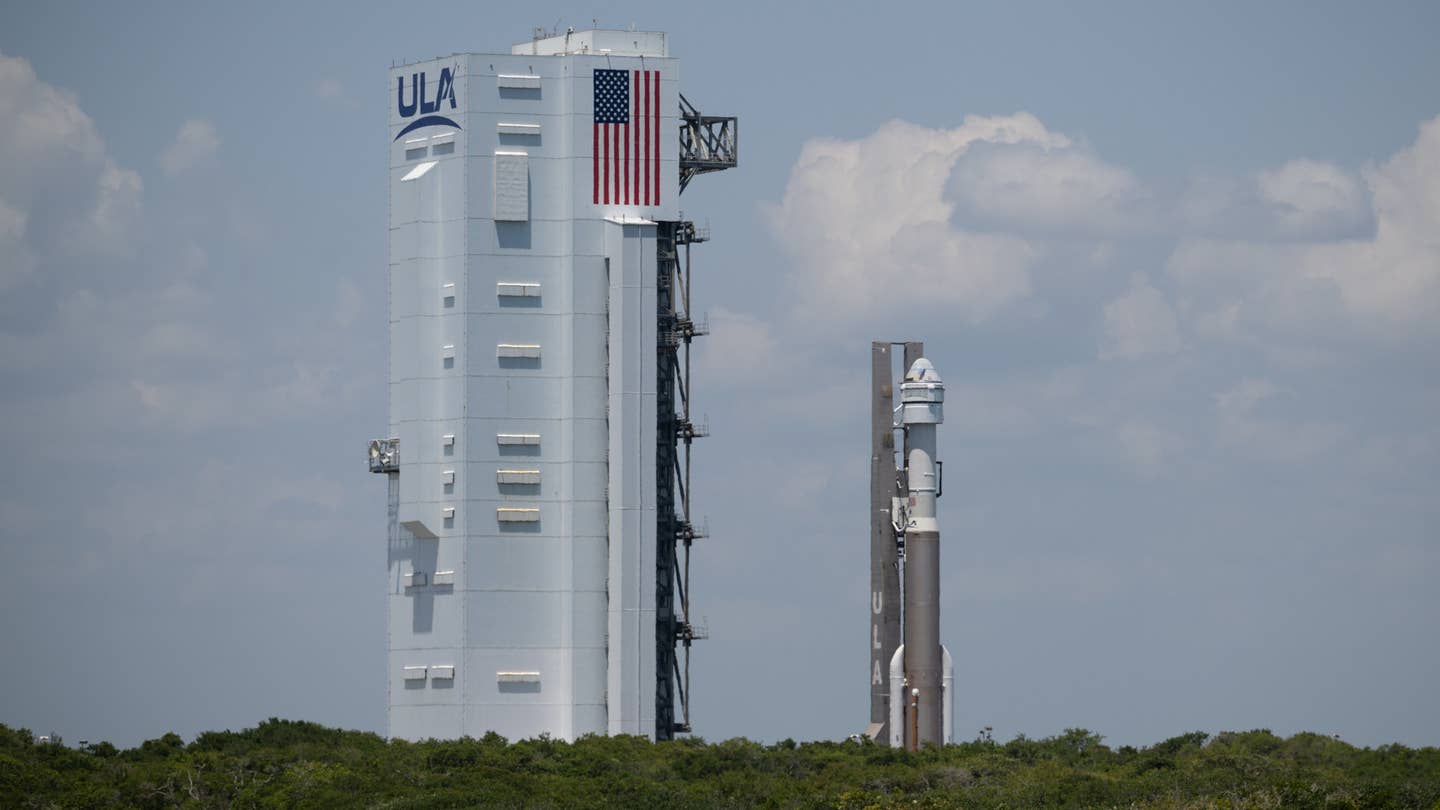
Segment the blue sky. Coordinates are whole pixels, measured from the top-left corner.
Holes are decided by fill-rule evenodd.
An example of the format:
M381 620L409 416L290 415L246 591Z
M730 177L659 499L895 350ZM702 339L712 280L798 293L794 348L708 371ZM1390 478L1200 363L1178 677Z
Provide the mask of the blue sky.
M166 733L242 727L274 715L379 731L384 725L383 481L364 472L363 444L385 428L385 70L393 60L506 49L536 26L636 26L670 32L687 96L704 109L741 116L741 169L698 179L685 194L686 214L713 227L714 241L697 250L696 294L714 329L699 352L696 397L716 436L698 448L696 498L713 534L698 550L694 601L713 634L695 653L695 727L706 738L840 738L866 723L868 340L920 338L948 384L942 629L959 668L957 734L1044 735L1083 725L1118 743L1148 743L1192 729L1318 730L1361 743L1438 744L1440 525L1440 61L1434 4L849 4L742 5L724 19L684 4L435 4L418 7L31 4L0 9L0 410L9 462L0 474L0 723L125 744Z

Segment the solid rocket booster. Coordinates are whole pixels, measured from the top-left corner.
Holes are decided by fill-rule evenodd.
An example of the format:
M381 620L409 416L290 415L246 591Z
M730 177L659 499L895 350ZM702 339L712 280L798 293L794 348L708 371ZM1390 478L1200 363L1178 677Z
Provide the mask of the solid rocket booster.
M939 481L936 448L937 426L943 422L944 385L930 361L920 357L910 368L900 386L901 399L900 422L906 430L907 500L905 506L904 672L915 710L906 736L916 749L926 744L944 744L943 650L940 641L939 527L936 509Z

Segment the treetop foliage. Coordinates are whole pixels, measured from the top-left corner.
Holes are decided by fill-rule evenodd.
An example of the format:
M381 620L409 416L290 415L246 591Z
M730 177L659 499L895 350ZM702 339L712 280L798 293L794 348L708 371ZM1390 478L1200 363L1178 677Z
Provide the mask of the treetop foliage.
M1006 743L981 740L911 753L864 742L780 742L769 746L739 738L709 744L698 737L657 744L640 737L585 737L571 743L546 737L510 742L493 732L479 739L412 743L305 722L271 719L247 730L202 733L188 745L173 732L125 751L103 741L80 749L37 741L29 731L0 725L0 807L266 808L653 807L889 808L894 807L1028 808L1032 807L1215 808L1440 808L1440 749L1391 745L1363 749L1323 735L1305 733L1283 738L1266 731L1183 734L1143 748L1106 746L1101 735L1079 728L1038 740L1021 735Z

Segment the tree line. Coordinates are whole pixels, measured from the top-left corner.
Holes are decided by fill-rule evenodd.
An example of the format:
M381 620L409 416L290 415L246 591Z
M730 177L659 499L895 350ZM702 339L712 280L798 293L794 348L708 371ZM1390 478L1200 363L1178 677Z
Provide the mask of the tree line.
M587 807L816 808L964 807L969 808L1440 808L1440 748L1358 747L1328 736L1303 733L1286 738L1264 731L1184 734L1147 747L1108 747L1101 736L1080 728L1037 740L1021 735L1005 743L984 739L911 753L864 742L780 742L769 746L739 738L709 744L698 737L656 744L638 736L586 737L571 743L546 737L510 742L495 734L452 741L407 742L305 722L271 719L245 731L204 732L188 744L174 732L124 751L106 742L71 747L0 724L0 807L31 808L330 808Z

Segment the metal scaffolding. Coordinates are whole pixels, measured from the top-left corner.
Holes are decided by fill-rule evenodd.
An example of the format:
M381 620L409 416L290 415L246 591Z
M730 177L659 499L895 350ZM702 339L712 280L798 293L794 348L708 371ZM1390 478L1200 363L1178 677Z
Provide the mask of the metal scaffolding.
M690 652L693 641L706 637L692 622L690 606L690 553L694 540L703 536L694 524L692 508L691 465L693 440L707 435L707 430L692 419L690 347L694 338L707 332L692 316L690 289L691 270L690 245L705 241L708 235L688 221L658 223L657 232L657 308L658 326L656 474L657 490L656 619L656 738L663 741L690 730Z
M681 117L679 171L680 191L684 191L693 177L700 174L734 168L738 162L738 119L733 116L703 116L681 93L680 98L680 111Z
M708 331L692 315L690 246L709 240L708 229L698 228L691 221L657 222L657 415L656 458L657 511L656 556L656 740L671 740L676 733L690 733L690 654L692 643L708 635L691 620L690 553L694 541L704 536L692 519L691 454L693 440L706 436L709 430L692 419L690 348L693 340ZM682 94L680 98L680 188L682 193L694 176L737 166L737 118L701 115Z

